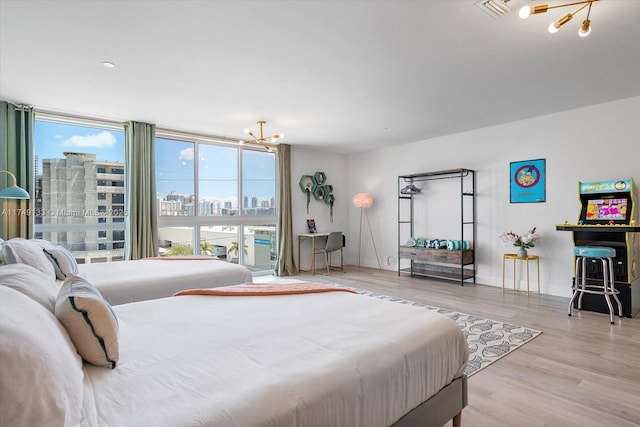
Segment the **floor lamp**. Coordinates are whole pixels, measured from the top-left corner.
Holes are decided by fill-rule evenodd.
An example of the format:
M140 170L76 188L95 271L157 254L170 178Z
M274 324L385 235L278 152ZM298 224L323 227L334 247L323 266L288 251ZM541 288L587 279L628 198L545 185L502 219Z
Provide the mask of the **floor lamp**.
M360 268L361 262L361 255L362 233L362 227L363 211L366 218L371 237L374 250L376 256L376 260L380 270L381 266L379 260L378 255L369 220L367 211L365 210L372 206L373 202L372 195L365 193L358 193L353 196L352 201L354 206L360 209L359 241L358 248L358 265Z

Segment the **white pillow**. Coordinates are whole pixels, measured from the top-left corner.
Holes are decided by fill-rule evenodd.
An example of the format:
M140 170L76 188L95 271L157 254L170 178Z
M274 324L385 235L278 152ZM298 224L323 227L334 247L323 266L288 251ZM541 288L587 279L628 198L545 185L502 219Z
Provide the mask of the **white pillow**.
M78 274L78 265L73 255L65 248L61 246L50 246L52 247L43 248L44 253L52 264L57 278L63 280L67 277L68 274Z
M55 301L58 291L58 287L54 279L46 275L40 271L26 264L9 264L0 266L0 285L7 286L24 294L36 301L52 313L54 312Z
M52 265L48 258L44 253L40 243L21 238L15 238L2 243L3 251L3 257L6 264L20 263L29 265L52 277L56 276Z
M56 300L55 309L55 315L65 327L78 352L84 360L94 365L114 368L119 358L118 329L117 318L110 305L106 302L97 289L84 279L70 273L62 286Z
M43 239L38 239L34 238L32 239L28 239L29 241L30 242L38 244L41 248L46 248L50 247L55 246L53 243L47 240Z
M83 395L83 375L82 362L64 328L56 319L54 315L32 299L9 287L0 286L0 416L2 425L17 427L25 427L49 425L54 426L78 426L81 422Z

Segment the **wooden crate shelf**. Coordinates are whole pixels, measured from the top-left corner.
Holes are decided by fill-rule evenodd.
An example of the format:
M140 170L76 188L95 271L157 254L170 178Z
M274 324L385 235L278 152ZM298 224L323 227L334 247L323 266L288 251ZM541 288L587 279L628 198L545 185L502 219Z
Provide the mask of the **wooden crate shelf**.
M415 261L421 261L437 263L464 265L474 264L474 254L473 250L465 250L461 251L457 250L438 249L417 247L402 245L400 247L400 258L411 259Z

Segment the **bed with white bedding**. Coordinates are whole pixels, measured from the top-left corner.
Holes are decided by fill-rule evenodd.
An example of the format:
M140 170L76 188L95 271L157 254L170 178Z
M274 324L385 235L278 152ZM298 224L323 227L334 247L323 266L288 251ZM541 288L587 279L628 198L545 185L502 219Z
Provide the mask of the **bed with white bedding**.
M0 257L6 264L26 264L58 280L60 286L68 274L75 274L85 278L100 291L103 297L112 305L116 305L138 301L168 297L183 289L217 287L252 282L252 274L246 267L224 261L215 257L165 257L105 263L77 264L73 254L63 247L44 240L15 238L8 241L0 241Z
M461 329L451 319L431 311L345 292L271 296L180 296L113 306L119 325L119 359L114 370L70 359L63 341L57 358L54 349L18 351L6 347L20 341L10 335L20 333L30 336L41 329L48 340L29 339L25 345L53 346L59 329L56 318L38 303L5 286L0 286L2 342L2 391L0 401L3 425L31 425L40 415L57 425L125 426L318 427L373 427L377 426L442 425L466 406L466 382L463 374L469 351ZM31 404L12 411L5 409L27 392L39 394L34 398L23 398ZM62 382L71 383L65 390L58 390ZM59 379L48 384L50 375Z
M112 305L116 305L139 301L168 297L183 289L215 287L233 285L253 281L252 274L246 267L214 258L190 259L181 260L173 259L150 259L106 263L78 264L78 275L85 278L99 289L104 298Z

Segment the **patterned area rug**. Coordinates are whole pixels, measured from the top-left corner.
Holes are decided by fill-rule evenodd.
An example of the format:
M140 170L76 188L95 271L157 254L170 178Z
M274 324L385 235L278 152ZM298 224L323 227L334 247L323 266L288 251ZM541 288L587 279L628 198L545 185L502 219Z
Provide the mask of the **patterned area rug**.
M454 320L460 327L468 342L470 355L465 372L469 377L478 372L499 359L523 345L542 333L541 331L466 314L381 294L374 293L355 288L350 288L360 294L383 300L425 308L447 316Z

